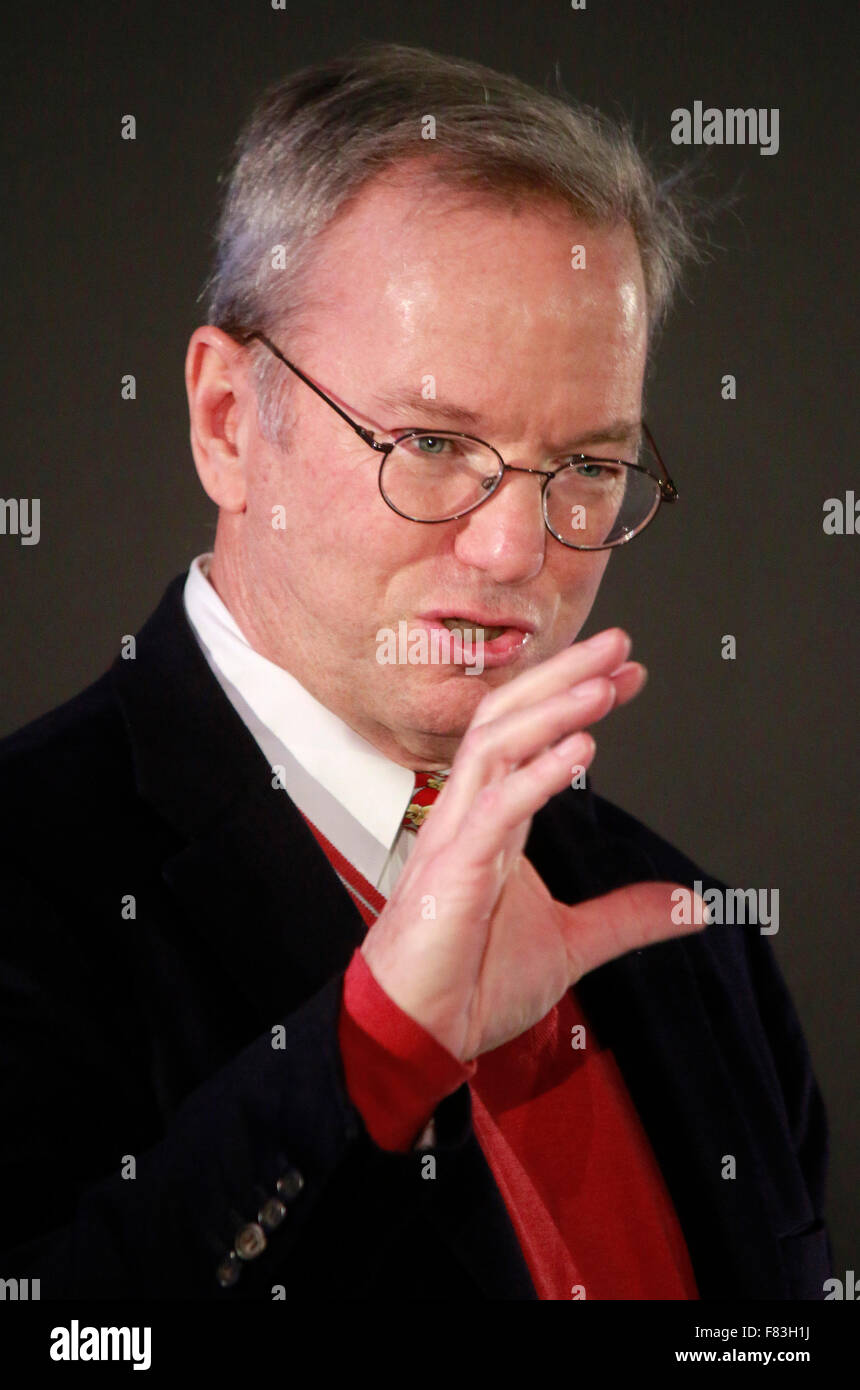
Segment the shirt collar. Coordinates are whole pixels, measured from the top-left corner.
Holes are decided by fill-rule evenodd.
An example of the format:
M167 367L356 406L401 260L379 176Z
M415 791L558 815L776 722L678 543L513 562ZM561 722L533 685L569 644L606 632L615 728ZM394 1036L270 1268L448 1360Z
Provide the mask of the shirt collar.
M183 598L188 618L213 672L273 766L282 765L285 789L297 806L372 882L376 882L398 836L414 785L414 773L387 758L308 692L290 673L261 655L251 645L207 577L212 553L197 555L190 565Z

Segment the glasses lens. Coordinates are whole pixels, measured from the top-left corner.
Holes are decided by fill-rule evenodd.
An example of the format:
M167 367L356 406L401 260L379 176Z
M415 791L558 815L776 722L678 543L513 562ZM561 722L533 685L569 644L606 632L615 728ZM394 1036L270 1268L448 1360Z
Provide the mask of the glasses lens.
M488 446L454 435L428 433L409 437L398 442L387 456L382 468L380 482L383 493L390 505L402 515L418 520L435 521L454 518L482 501L498 482L502 470L497 457Z
M655 479L633 467L608 460L604 462L574 462L556 474L548 485L545 500L547 520L555 535L565 543L579 548L600 548L625 541L642 529L653 516L660 504L660 489ZM657 471L658 465L648 451L643 451L640 461L643 467Z

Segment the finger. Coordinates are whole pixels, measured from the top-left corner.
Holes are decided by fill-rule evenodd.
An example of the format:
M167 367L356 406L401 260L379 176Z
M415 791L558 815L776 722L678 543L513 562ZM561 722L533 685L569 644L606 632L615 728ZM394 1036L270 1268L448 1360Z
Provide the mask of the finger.
M489 765L494 745L487 741L484 764L467 765L468 748L460 753L454 765L458 774L450 779L435 805L434 819L447 836L454 833L454 816L462 820L482 786L495 780L530 757L541 755L561 738L571 735L571 723L583 727L605 717L617 702L628 703L641 691L647 680L647 671L639 662L625 662L610 680L616 694L613 702L598 677L537 707L530 707L497 721L494 727L497 733L496 754L503 761L493 770ZM560 780L554 757L550 757L539 780L548 787L545 799L564 788L564 778ZM530 815L545 802L532 806L532 784L529 780L524 788L513 793L511 806L529 805L522 815ZM579 703L587 683L593 703ZM490 738L486 733L477 737Z
M647 681L647 669L638 662L624 662L610 678L615 690L615 700L606 704L599 699L593 712L589 707L574 708L573 713L580 717L567 721L565 712L570 709L569 696L581 697L586 685L581 685L558 696L556 705L549 701L544 702L543 710L547 716L547 722L540 724L541 708L528 707L515 715L496 721L503 757L509 766L519 765L526 757L540 754L545 747L572 732L571 724L575 723L582 727L604 717L615 705L628 703L640 693ZM474 777L463 778L462 770L458 769L463 797L468 801L477 793ZM452 782L450 799L453 803L456 782ZM487 744L488 757L492 755L492 744ZM591 686L602 678L592 678ZM458 794L457 804L464 805Z
M593 677L609 675L626 661L632 645L630 637L619 627L598 634L586 642L576 643L537 666L522 673L507 684L492 691L483 699L475 712L470 727L477 727L517 709L527 707Z
M460 851L467 853L469 863L479 868L491 863L506 846L506 841L552 797L570 785L574 768L589 769L596 752L596 742L588 731L578 731L503 779L482 787L469 805L455 832L436 820L441 795L432 816L421 830L425 850L432 852L455 838Z
M597 677L565 692L466 732L453 766L450 779L434 805L433 822L447 835L454 834L484 788L502 779L515 768L543 754L551 745L606 716L615 704L615 685L607 677Z
M497 826L499 843L523 821L532 816L553 796L566 789L578 769L587 770L596 754L596 744L591 735L583 730L560 739L523 767L511 771L505 779L505 794L494 801L494 810L487 823ZM616 692L615 704L630 702L646 684L648 672L640 663L627 662L617 671L612 679Z
M628 703L639 694L647 682L648 678L647 668L639 662L625 662L617 671L611 674L610 678L615 686L616 692L616 706Z
M571 985L583 976L608 961L663 940L686 935L703 928L673 921L673 911L677 910L672 895L678 891L679 885L662 882L642 882L618 889L600 897L562 909L566 921L564 933L571 964ZM691 894L699 902L700 910L686 916L707 918L707 909L697 894Z

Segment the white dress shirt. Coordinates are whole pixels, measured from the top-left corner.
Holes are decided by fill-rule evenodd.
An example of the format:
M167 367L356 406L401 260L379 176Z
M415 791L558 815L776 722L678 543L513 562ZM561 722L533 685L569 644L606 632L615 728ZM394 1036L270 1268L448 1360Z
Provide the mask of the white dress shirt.
M231 703L256 740L270 765L282 769L281 780L291 800L382 895L388 897L416 841L415 833L402 828L402 820L413 794L414 772L392 762L310 694L293 675L255 651L207 577L212 553L197 556L190 565L184 591L184 609L207 661Z

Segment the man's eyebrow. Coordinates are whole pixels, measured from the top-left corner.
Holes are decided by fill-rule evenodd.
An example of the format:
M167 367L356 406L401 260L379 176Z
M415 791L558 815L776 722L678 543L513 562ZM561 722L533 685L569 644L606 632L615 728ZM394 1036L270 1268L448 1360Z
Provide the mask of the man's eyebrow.
M404 389L395 391L375 393L374 399L382 406L402 414L407 411L414 411L431 421L439 420L469 432L485 428L487 423L481 415L461 405L443 400L424 397L419 391ZM577 449L586 444L621 443L640 435L642 427L641 417L630 419L620 418L611 421L603 427L583 433L566 441L561 447L561 451Z
M384 407L389 408L399 413L411 410L457 425L473 427L479 427L482 422L482 417L469 409L451 402L424 397L419 391L404 389L387 392L377 392L373 399Z

